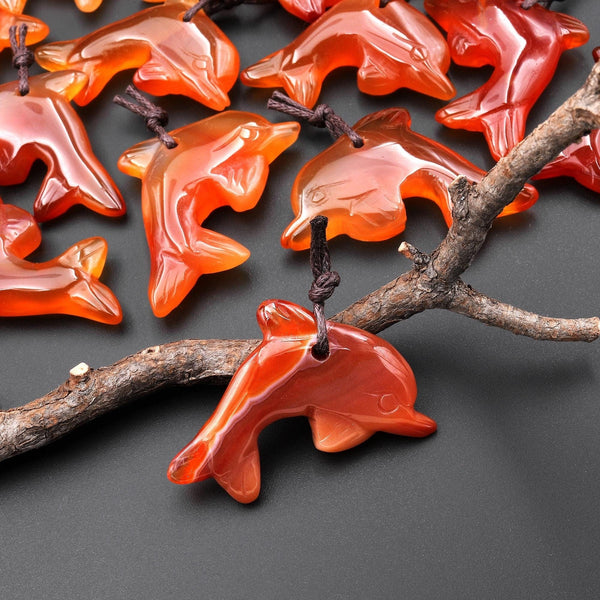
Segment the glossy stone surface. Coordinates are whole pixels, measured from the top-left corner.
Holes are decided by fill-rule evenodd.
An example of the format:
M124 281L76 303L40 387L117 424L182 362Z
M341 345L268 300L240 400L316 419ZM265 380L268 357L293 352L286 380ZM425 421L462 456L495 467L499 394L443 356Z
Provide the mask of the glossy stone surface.
M464 175L472 181L479 181L485 172L445 146L410 129L410 114L404 109L392 108L373 113L358 121L353 128L364 140L363 147L355 148L347 136L340 137L334 144L307 163L297 175L291 194L292 208L296 217L283 233L281 243L285 247L300 251L310 247L310 220L319 214L329 218L327 230L328 240L343 233L360 241L379 241L391 238L404 230L406 221L405 198L418 197L430 199L438 205L448 226L452 223L451 206L448 188L458 175ZM538 199L537 191L530 185L526 185L519 195L501 214L506 215L526 210Z
M220 272L236 267L248 258L250 252L232 239L202 227L202 223L212 211L221 206L229 206L236 211L249 210L257 204L266 184L269 164L296 140L300 127L296 122L272 124L260 116L245 112L227 111L170 132L179 145L171 150L155 139L145 141L125 151L117 164L123 172L142 179L142 210L151 259L149 291L150 302L155 316L164 317L179 304L192 288L201 274Z
M104 266L107 252L107 245L104 239L97 237L80 241L58 257L44 263L35 263L23 260L41 244L41 232L33 217L23 209L3 203L0 199L0 317L7 317L58 314L74 315L108 324L118 324L122 319L122 312L118 301L109 288L98 281Z
M235 499L246 504L258 498L260 487L260 467L257 440L261 431L272 422L292 416L308 416L316 448L326 452L339 452L356 446L378 431L421 438L436 431L436 423L413 409L417 391L416 382L409 364L390 344L374 335L346 325L328 322L330 354L325 360L318 360L310 353L316 339L316 327L313 315L298 305L283 300L269 300L259 307L257 316L264 340L236 372L214 413L197 435L171 462L167 475L173 482L182 484L196 482L212 477Z
M80 10L84 12L93 12L102 4L102 0L75 0L75 3Z
M45 221L57 217L76 204L81 204L94 211L106 216L122 216L126 211L120 194L111 178L93 153L84 125L69 102L86 84L87 78L85 74L73 70L56 73L46 73L29 78L30 93L24 97L19 94L17 81L0 85L0 114L5 115L0 123L0 185L11 185L22 183L28 176L33 163L39 159L45 163L48 170L34 204L34 215L37 221Z
M527 10L521 8L521 0L425 0L425 9L447 33L452 60L459 65L478 68L490 64L494 69L489 80L473 92L456 100L437 112L436 119L448 127L483 132L492 155L496 160L503 156L524 137L526 120L531 108L552 78L561 55L565 50L577 47L587 42L589 33L585 25L576 18L536 5Z
M10 48L9 30L11 26L16 25L26 24L28 28L26 39L27 45L33 45L43 40L49 34L49 29L47 25L40 20L30 16L22 14L27 0L0 0L0 52L5 48Z
M294 42L247 68L241 74L241 81L248 86L269 88L282 87L290 97L308 107L312 107L316 103L324 80L329 73L340 67L349 66L358 68L357 80L359 89L365 93L375 95L389 94L404 87L442 99L450 99L455 93L454 87L445 75L450 63L449 51L445 41L435 26L421 13L403 0L393 0L384 8L379 8L379 0L342 0L306 29Z
M95 98L114 75L126 69L137 69L133 81L138 88L152 95L181 94L189 97L215 110L221 110L229 105L228 92L236 81L239 67L239 57L233 45L217 26L201 10L189 23L182 20L183 13L196 3L192 0L168 0L163 4L148 8L77 39L43 45L36 50L36 59L43 68L52 71L67 69L81 70L89 76L89 82L74 99L78 104L85 105Z
M279 2L285 10L305 21L312 22L322 15L328 8L336 4L341 0L279 0Z

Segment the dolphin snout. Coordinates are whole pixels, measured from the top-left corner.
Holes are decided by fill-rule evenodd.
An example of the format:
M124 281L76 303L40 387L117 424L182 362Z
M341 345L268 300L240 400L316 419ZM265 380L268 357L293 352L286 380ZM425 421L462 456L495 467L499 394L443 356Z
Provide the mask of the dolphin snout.
M297 140L300 130L300 126L298 122L290 121L271 125L269 133L265 138L262 149L268 162L272 162L281 152L289 147Z
M281 244L284 248L288 248L296 251L303 250L310 248L310 235L311 237L309 220L301 214L293 220L284 231L281 237Z

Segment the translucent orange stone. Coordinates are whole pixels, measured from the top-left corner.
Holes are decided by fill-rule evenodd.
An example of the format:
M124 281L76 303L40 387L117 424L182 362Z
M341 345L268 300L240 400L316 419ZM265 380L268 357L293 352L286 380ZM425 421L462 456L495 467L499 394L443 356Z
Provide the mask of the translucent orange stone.
M93 12L102 4L102 0L75 0L76 5L81 11L86 12Z
M437 112L436 119L448 127L483 132L492 154L497 161L524 137L526 120L532 107L553 76L562 51L580 46L589 40L589 32L585 25L573 17L544 8L537 4L527 10L521 8L521 0L425 0L425 9L447 32L452 60L461 66L476 67L491 65L494 69L490 79L478 89L456 100Z
M300 306L281 300L270 300L259 306L257 318L263 334L263 341L250 355L235 374L215 412L193 440L171 461L167 475L173 482L183 484L200 481L212 477L235 499L246 504L258 498L260 487L260 468L257 441L260 432L274 421L293 416L308 416L316 449L327 452L339 452L356 446L379 431L405 436L424 437L436 431L435 421L413 409L417 393L416 381L408 363L390 344L374 335L346 325L328 322L329 356L324 360L314 359L311 350L316 340L316 326L312 314Z
M36 60L44 68L51 71L74 69L85 72L89 78L88 85L74 98L78 104L85 105L98 95L112 77L123 70L137 68L133 81L137 87L153 95L179 94L188 96L215 110L221 110L229 105L228 92L236 81L239 68L239 57L233 45L217 26L201 10L189 23L182 20L184 12L196 3L192 0L167 0L163 4L145 9L129 17L105 26L90 34L77 39L43 45L36 50Z
M455 94L454 87L445 75L450 63L449 51L445 41L435 26L421 13L403 0L392 0L383 8L379 8L379 0L342 0L307 28L294 42L247 68L241 73L241 82L252 87L283 87L290 97L308 107L315 106L324 79L331 71L344 66L358 67L357 81L360 91L374 95L388 94L404 87L442 99L449 99Z
M107 245L104 239L97 237L80 241L58 257L44 263L33 263L23 259L41 244L41 234L38 226L30 214L20 208L5 204L0 199L0 316L5 317L57 314L64 314L78 316L108 324L116 324L122 321L122 312L118 301L109 288L98 281L106 259Z
M29 45L35 44L43 40L49 34L49 29L47 25L40 20L30 16L22 14L27 0L0 0L0 52L5 48L10 48L9 30L14 25L18 26L24 24L28 27L26 38L26 44Z
M341 0L278 0L283 8L290 13L308 22L313 22L325 12L329 8L337 3Z
M317 215L328 216L327 239L343 234L362 241L379 241L391 238L404 230L406 221L405 198L418 197L430 199L438 205L448 225L452 223L451 204L448 188L457 176L464 175L471 181L479 181L486 173L444 145L410 130L410 114L404 109L392 108L373 113L358 121L353 128L363 139L365 145L356 149L346 135L340 137L334 144L311 160L301 169L294 183L291 196L292 208L296 217L283 233L281 243L285 247L300 251L310 247L310 221ZM526 210L538 199L537 190L527 184L517 197L501 214L506 215Z
M0 185L11 185L22 183L27 177L34 161L40 159L47 165L48 171L34 205L35 220L44 221L57 217L76 204L81 204L94 211L106 216L122 216L126 211L120 194L112 180L93 152L83 124L69 102L86 84L87 76L81 72L65 71L58 73L46 73L29 78L30 93L25 96L19 94L17 81L0 85L0 112L3 116L0 126Z
M142 179L142 210L151 259L149 296L154 315L164 317L175 308L191 290L200 275L219 272L236 267L248 258L250 252L232 239L202 227L202 223L212 211L221 206L230 206L236 211L249 210L257 204L266 184L269 164L297 139L300 125L292 121L274 125L258 115L236 111L228 111L170 132L179 145L171 150L155 139L145 141L127 150L119 159L118 166L125 173Z

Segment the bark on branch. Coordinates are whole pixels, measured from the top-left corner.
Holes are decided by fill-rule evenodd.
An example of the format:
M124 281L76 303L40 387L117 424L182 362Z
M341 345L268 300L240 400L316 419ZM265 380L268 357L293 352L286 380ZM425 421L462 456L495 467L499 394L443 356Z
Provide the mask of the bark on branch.
M596 63L584 86L570 98L504 158L476 186L461 177L452 186L453 224L445 238L430 256L403 242L399 250L413 261L413 268L396 279L351 305L332 319L376 333L397 322L427 309L444 308L514 333L542 340L569 341L592 341L600 337L600 322L599 318L579 319L556 319L533 314L490 298L470 288L460 278L480 249L495 218L515 197L527 180L569 145L600 126L600 63ZM95 370L83 364L72 369L70 378L57 389L22 407L0 412L0 460L43 446L96 417L151 392L177 385L189 385L201 382L220 383L227 381L245 358L258 344L258 340L186 340L147 349L123 359L113 365Z

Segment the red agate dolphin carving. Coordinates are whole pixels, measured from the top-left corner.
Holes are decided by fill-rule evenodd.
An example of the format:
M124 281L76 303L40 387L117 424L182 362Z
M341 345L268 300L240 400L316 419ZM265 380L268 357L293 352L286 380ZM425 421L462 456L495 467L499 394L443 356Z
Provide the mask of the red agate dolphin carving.
M170 150L155 138L133 146L120 157L118 165L123 172L142 179L142 210L151 259L149 296L154 315L164 317L182 301L202 274L219 272L236 267L248 258L250 252L232 239L202 227L201 223L218 207L229 206L238 211L249 210L257 204L266 184L269 164L297 139L300 126L294 122L273 124L258 115L237 111L227 111L170 132L178 145Z
M241 82L252 87L283 87L290 97L308 107L312 107L317 101L323 81L330 72L342 66L358 66L357 80L360 91L374 95L390 94L403 86L441 99L450 99L455 93L454 87L445 75L450 63L449 52L445 41L435 26L419 11L402 0L392 0L383 8L379 8L379 0L342 0L306 29L294 42L247 68L241 74Z
M106 259L107 245L104 239L97 237L80 241L58 257L44 263L33 263L23 259L41 244L41 234L38 225L27 211L0 201L0 316L5 317L53 314L64 314L78 316L108 324L118 324L122 319L122 312L118 301L109 288L98 281Z
M524 137L526 119L532 107L553 76L560 56L565 50L580 46L589 40L589 32L585 25L576 18L544 8L538 4L527 10L521 8L521 0L425 0L425 9L447 32L452 60L461 66L476 67L491 65L494 70L489 80L479 88L467 95L457 99L437 112L436 119L448 127L483 132L492 154L497 161Z
M379 241L391 238L405 230L406 212L403 199L410 197L428 198L438 205L449 227L452 221L451 204L448 188L457 176L464 175L472 181L479 182L485 172L442 144L410 130L411 119L407 109L393 108L373 113L359 120L353 128L363 139L365 145L356 149L347 136L341 136L334 144L307 163L296 177L291 194L292 208L296 217L282 235L282 245L297 251L310 247L310 221L318 214L329 218L326 236L330 239L342 233L361 241ZM502 215L523 211L530 207L538 198L537 190L527 184L513 202L505 208Z
M0 85L0 114L4 115L0 127L0 185L12 185L21 183L26 179L35 160L40 159L47 165L48 171L34 204L34 215L37 221L45 221L57 217L76 204L81 204L94 211L106 216L122 216L125 212L125 206L120 194L111 178L93 153L83 124L69 102L86 84L87 76L81 72L65 71L57 73L43 73L29 78L29 93L22 97L18 91L18 81Z
M260 487L260 469L257 439L263 429L276 420L293 416L308 416L315 446L324 452L337 452L357 446L378 431L407 436L424 437L436 431L436 422L414 410L417 388L413 373L407 362L390 344L374 335L350 326L331 322L327 324L330 353L325 360L314 359L311 350L315 343L317 331L313 315L299 305L280 300L269 300L258 308L257 319L263 333L263 341L249 356L233 377L215 412L193 440L172 460L167 475L173 482L183 484L199 481L212 477L235 499L246 504L258 498Z
M77 39L43 45L36 49L36 60L44 68L51 71L73 69L85 72L89 78L88 83L75 98L75 102L83 106L96 97L115 74L126 69L137 68L133 81L137 87L153 95L179 94L188 96L215 110L222 110L229 105L228 92L236 81L239 68L239 56L233 44L203 11L198 12L189 23L181 20L185 11L196 3L192 0L166 0L163 4L145 9L129 17L105 26L90 34Z
M49 34L49 29L47 25L40 20L30 16L22 14L27 0L0 0L0 51L10 47L9 29L13 26L27 25L26 45L30 45L35 44L43 40Z

